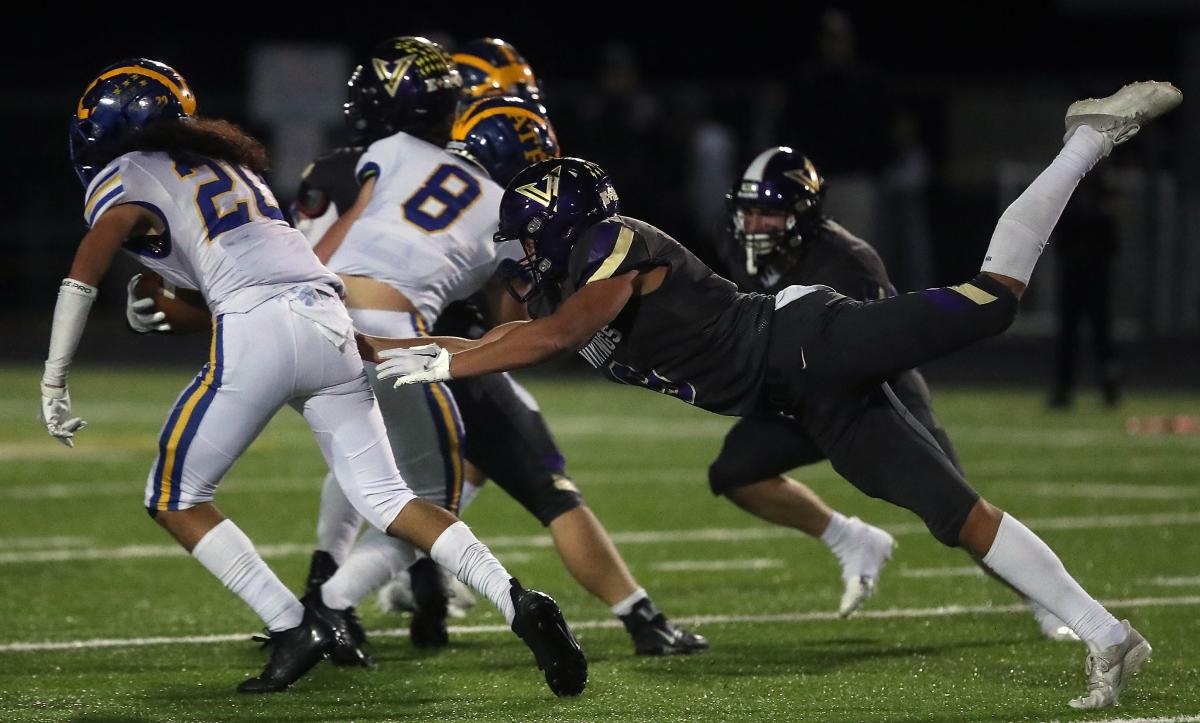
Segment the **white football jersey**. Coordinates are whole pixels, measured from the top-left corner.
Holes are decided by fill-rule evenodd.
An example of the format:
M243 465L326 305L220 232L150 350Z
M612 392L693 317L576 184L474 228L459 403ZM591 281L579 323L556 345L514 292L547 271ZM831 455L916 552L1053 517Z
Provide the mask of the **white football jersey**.
M329 261L329 268L340 274L366 276L386 283L404 294L431 325L450 301L466 298L478 291L495 271L502 257L521 258L522 251L516 242L499 251L493 241L502 189L469 161L432 144L401 132L372 144L358 161L357 173L360 183L376 178L370 203L348 232L341 246Z
M165 153L128 152L107 165L88 186L83 216L90 227L108 209L120 204L137 204L155 213L167 230L160 236L134 238L125 242L125 250L136 256L141 263L175 285L200 290L213 314L244 312L298 283L324 283L340 293L341 281L319 262L303 235L288 225L272 194L261 177L249 169L223 161L199 159L194 163L173 160Z

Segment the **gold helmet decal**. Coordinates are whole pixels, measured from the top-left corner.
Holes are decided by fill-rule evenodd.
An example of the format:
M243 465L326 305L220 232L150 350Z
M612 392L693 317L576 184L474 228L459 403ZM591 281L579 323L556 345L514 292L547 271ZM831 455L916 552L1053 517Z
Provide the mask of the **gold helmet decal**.
M385 89L391 97L395 97L398 87L416 58L416 54L411 54L394 61L389 61L378 58L373 58L372 63L374 71L379 79L383 82Z
M795 169L784 172L784 176L789 179L801 184L809 191L815 194L820 191L820 178L811 160L804 158L804 169Z
M516 192L548 208L557 200L558 188L562 170L562 166L558 165L539 181L517 187Z

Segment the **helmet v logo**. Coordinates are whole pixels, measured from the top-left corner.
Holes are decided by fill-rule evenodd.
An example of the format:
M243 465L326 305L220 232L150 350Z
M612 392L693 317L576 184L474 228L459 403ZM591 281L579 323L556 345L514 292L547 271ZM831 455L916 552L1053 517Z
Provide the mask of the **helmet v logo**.
M562 167L558 165L539 181L517 187L516 192L548 208L557 199L561 171Z
M801 184L810 192L816 194L820 189L820 184L818 179L818 175L815 168L810 160L805 159L805 167L802 169L796 169L785 171L783 175L787 178Z
M388 61L378 58L372 58L373 68L376 74L384 84L385 89L391 97L395 96L399 86L409 68L415 60L416 54L406 56L394 61Z

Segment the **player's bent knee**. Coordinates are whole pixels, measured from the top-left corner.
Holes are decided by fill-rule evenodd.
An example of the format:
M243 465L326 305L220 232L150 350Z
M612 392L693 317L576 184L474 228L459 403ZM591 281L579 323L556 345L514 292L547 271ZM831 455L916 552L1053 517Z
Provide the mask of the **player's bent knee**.
M711 493L715 496L727 496L732 492L760 481L753 478L742 469L742 465L734 464L719 457L708 469L708 479Z
M562 475L555 475L554 485L544 494L537 498L531 511L544 527L548 527L553 520L585 504L584 498L570 479Z
M944 545L951 547L960 547L960 534L974 505L972 502L970 505L957 505L953 507L947 505L933 514L925 516L924 522L934 538Z

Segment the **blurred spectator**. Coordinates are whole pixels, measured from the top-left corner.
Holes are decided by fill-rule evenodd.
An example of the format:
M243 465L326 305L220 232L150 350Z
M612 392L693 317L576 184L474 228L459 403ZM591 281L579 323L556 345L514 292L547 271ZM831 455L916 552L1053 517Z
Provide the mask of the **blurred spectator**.
M844 10L827 10L819 19L816 59L802 67L793 83L777 137L794 143L808 152L815 163L822 168L828 185L825 206L831 216L844 220L847 229L862 237L878 239L877 219L879 215L878 186L879 175L888 160L889 116L883 82L879 75L859 58L854 26Z
M878 229L881 238L885 238L883 256L894 284L899 291L912 291L931 287L935 284L934 271L935 260L928 213L928 192L932 170L930 156L921 141L917 119L911 111L897 113L892 124L893 160L884 171L881 216L889 221L884 228Z
M618 43L606 45L600 54L601 64L595 90L581 99L576 133L563 141L567 155L579 156L596 162L608 172L621 192L622 211L656 224L663 224L655 210L660 207L665 179L678 177L677 173L663 167L660 151L662 128L662 109L655 95L643 88L636 55L631 47Z
M1114 199L1105 174L1101 173L1089 177L1082 182L1067 207L1052 237L1052 245L1056 249L1059 280L1056 372L1049 404L1054 408L1066 408L1071 405L1076 376L1080 327L1085 318L1089 321L1097 377L1104 402L1111 407L1120 403L1116 353L1112 339L1111 283L1114 259L1118 249L1117 227L1113 206Z

